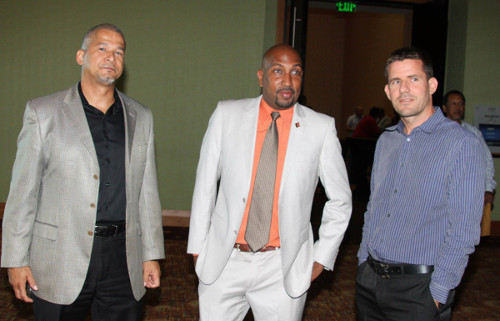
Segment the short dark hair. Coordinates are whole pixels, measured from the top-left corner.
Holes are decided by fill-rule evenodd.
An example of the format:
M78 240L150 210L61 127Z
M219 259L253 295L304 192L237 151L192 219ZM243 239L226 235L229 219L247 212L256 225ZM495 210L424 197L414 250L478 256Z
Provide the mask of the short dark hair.
M93 34L102 29L110 30L120 34L122 36L124 43L125 50L126 46L126 43L125 38L123 33L117 26L110 23L103 23L98 25L97 25L88 30L84 37L81 48L82 50L86 50L88 49L89 41L90 38Z
M432 61L430 57L424 50L414 47L404 47L393 52L388 58L385 65L384 75L387 82L388 82L388 69L390 64L396 61L402 61L406 59L411 59L422 60L423 64L424 71L427 77L427 80L433 77L433 68Z
M448 103L449 96L452 94L456 94L460 96L461 96L462 99L465 105L465 97L461 91L457 90L450 90L444 95L443 102L444 105L447 105Z
M369 115L375 118L377 118L380 114L379 108L375 106L373 106L369 111Z

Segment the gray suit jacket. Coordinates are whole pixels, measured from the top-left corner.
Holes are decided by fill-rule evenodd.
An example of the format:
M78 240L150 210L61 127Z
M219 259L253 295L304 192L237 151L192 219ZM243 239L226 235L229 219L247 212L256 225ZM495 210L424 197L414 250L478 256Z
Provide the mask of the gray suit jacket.
M76 85L68 90L30 101L27 105L22 129L18 139L18 148L14 165L11 184L3 221L1 267L30 266L39 289L36 294L40 298L58 304L71 304L81 291L87 272L92 249L99 185L99 166L92 138ZM152 115L149 109L119 92L124 111L126 143L126 242L128 270L135 299L139 300L145 293L142 276L142 262L164 258L164 250L161 211L157 185Z
M310 284L313 261L321 263L328 269L332 269L351 214L351 194L333 118L316 112L297 103L294 111L281 182L279 198L279 231L282 255L282 265L285 289L290 296L297 297L306 292ZM211 284L218 278L229 258L238 234L246 206L251 180L260 101L259 98L220 102L210 120L201 148L192 205L188 246L188 253L199 254L196 266L196 271L201 282ZM319 178L330 201L325 204L318 242L314 242L310 221L312 202Z

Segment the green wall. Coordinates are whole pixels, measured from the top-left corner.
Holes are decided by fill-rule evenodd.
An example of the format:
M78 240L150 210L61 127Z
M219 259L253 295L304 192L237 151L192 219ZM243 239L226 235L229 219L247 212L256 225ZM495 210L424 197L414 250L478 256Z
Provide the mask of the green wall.
M118 84L119 89L152 109L154 116L158 174L162 207L166 209L189 209L200 145L209 118L218 100L257 96L260 92L256 77L262 54L275 41L277 0L176 0L70 1L66 0L36 1L1 0L0 6L0 144L2 151L0 165L0 202L7 200L11 171L15 156L17 136L21 128L26 100L69 88L80 79L80 68L74 58L85 33L89 28L102 22L110 22L119 26L125 34L127 45L124 74Z
M497 15L500 11L500 0L450 0L449 15L449 22L445 90L458 89L463 91L467 101L465 116L465 121L474 124L474 105L491 105L500 106L500 100L498 80L500 73L500 61L499 57L500 45L498 38L500 31L500 20ZM500 195L497 195L492 214L492 220L500 221ZM494 158L497 184L500 176L500 158ZM500 189L500 184L496 189Z

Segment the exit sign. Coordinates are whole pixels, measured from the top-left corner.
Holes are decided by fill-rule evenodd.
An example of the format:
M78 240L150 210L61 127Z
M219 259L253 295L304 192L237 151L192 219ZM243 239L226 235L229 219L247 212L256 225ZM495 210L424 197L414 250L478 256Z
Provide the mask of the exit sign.
M357 7L355 3L351 2L344 1L340 1L336 3L337 10L340 12L355 12Z

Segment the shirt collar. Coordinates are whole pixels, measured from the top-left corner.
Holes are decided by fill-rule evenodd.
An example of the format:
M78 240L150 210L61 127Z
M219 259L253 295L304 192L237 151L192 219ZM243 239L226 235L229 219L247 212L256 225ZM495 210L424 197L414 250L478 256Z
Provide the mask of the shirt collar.
M430 134L436 130L439 125L445 118L440 108L434 105L435 112L423 123L419 127L414 128L412 132L416 129L418 129L425 133ZM397 130L399 133L404 134L405 132L405 127L401 119L397 124L393 126L386 129L386 130L391 131Z
M122 108L121 101L117 91L115 87L114 89L114 102L110 107L110 113L111 115L115 115L120 112L121 112ZM78 85L78 90L80 98L81 98L82 104L87 109L97 113L101 113L102 115L102 112L93 106L88 103L88 101L84 95L81 86L81 82L79 82Z
M291 123L295 106L293 106L287 109L281 110L276 110L269 106L262 97L260 104L259 111L259 118L265 119L270 118L271 118L271 113L276 111L280 113L280 117L284 123Z

